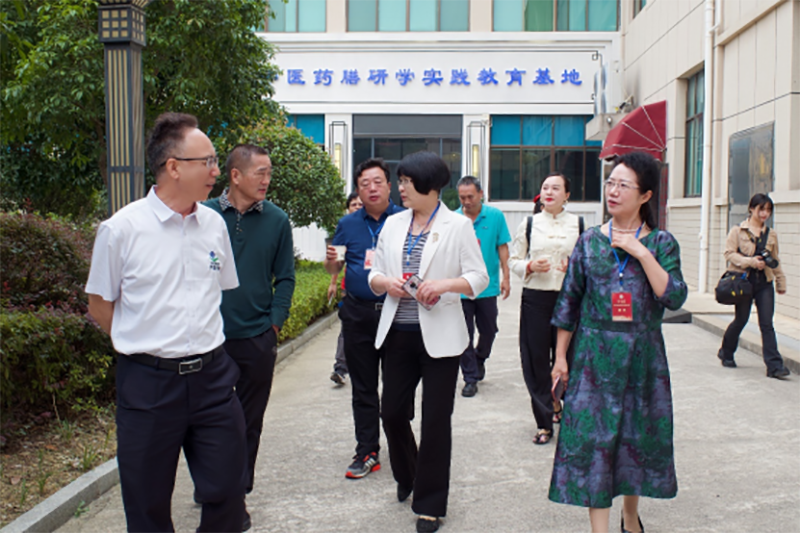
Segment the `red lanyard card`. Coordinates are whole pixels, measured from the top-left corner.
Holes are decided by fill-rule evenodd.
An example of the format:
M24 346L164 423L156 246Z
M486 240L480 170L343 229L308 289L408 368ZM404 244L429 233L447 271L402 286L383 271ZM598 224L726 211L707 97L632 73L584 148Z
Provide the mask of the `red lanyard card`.
M633 320L632 315L632 296L630 292L613 292L611 296L612 304L612 321L622 321L629 322Z
M375 250L374 248L372 249L368 249L365 253L364 270L369 270L372 268L374 259Z

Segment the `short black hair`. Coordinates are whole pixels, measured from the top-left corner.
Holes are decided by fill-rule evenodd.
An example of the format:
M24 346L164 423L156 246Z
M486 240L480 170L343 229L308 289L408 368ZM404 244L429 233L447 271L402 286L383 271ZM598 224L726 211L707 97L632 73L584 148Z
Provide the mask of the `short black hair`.
M562 178L564 184L564 188L566 193L570 193L571 185L571 181L563 173L559 172L552 172L546 176L542 183L542 185L547 178L557 176Z
M186 131L198 128L197 118L189 114L168 112L162 114L158 117L149 133L146 146L146 158L149 167L154 176L158 177L164 164L170 157L174 157L175 153L180 147L185 139Z
M350 205L355 199L359 198L359 193L355 190L348 195L346 203L346 209L349 209Z
M645 194L649 191L653 191L653 197L656 197L659 189L660 173L660 164L654 157L647 153L643 152L632 152L618 156L615 162L615 167L622 164L631 170L636 174L640 194ZM641 219L652 229L656 228L657 222L651 203L653 199L641 205L639 214Z
M251 158L255 155L265 155L269 156L269 152L262 147L251 144L237 144L228 155L225 165L225 172L228 178L231 179L232 170L235 169L242 171L249 165Z
M420 151L408 155L400 161L397 171L398 178L405 176L411 179L414 185L415 190L421 194L426 195L432 190L439 192L450 183L451 176L449 168L443 159L435 153L427 151Z
M480 180L473 176L465 176L461 178L457 183L456 190L462 186L466 186L473 185L476 189L477 192L481 192L482 188L481 185Z
M388 166L382 158L370 158L363 161L356 166L353 175L353 185L356 190L358 187L358 180L364 171L373 168L379 168L384 172L387 182L390 182L390 171Z
M771 210L769 211L774 211L774 205L772 200L767 194L761 193L757 193L751 198L749 203L748 210L750 211L757 208L762 208L766 206Z

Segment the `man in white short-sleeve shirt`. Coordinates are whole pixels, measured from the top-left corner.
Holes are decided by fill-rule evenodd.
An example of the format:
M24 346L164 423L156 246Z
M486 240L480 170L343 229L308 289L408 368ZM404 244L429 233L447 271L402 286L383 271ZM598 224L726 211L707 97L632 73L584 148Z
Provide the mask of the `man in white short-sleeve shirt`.
M221 216L202 205L220 174L215 148L191 115L167 113L158 117L148 140L147 160L158 182L144 199L132 202L98 227L88 282L89 311L111 338L117 353L117 422L119 471L128 529L132 531L173 531L170 506L179 454L182 447L198 491L203 494L203 513L198 531L242 531L249 527L244 514L244 478L245 439L243 412L233 389L240 372L221 346L225 342L220 306L222 291L238 287L235 263L226 226Z

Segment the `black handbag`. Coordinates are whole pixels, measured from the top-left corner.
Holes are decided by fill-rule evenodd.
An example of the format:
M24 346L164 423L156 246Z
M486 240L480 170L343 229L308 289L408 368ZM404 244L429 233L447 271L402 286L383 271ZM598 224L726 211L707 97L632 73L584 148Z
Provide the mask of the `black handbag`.
M717 302L724 305L735 305L739 303L744 303L750 300L753 295L753 287L747 276L747 272L742 273L727 271L721 277L715 289L715 297Z

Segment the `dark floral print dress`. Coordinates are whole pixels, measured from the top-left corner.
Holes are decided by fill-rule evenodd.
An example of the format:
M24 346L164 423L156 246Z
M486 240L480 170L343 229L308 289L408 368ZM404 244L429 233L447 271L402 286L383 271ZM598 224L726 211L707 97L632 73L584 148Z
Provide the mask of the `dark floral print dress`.
M607 236L597 226L585 232L576 243L551 324L575 332L575 351L564 401L564 413L555 456L549 496L552 501L594 508L609 508L616 495L636 495L657 498L673 498L677 492L673 444L673 415L669 372L661 328L664 308L677 309L686 301L687 289L681 274L679 244L669 232L655 230L640 240L670 276L666 290L662 297L656 297L639 262L631 257L624 271L623 284L620 290L618 267ZM633 322L612 322L611 294L621 290L631 293ZM626 252L618 250L620 261L625 262Z

